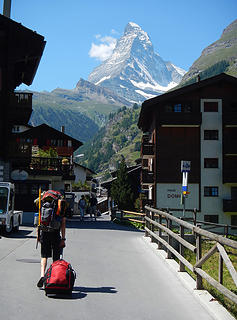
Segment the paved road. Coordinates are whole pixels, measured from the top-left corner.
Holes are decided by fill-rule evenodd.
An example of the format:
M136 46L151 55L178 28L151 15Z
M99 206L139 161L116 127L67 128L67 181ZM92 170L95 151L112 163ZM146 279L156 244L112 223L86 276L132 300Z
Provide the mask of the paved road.
M40 290L35 286L40 276L40 249L35 250L35 230L30 227L22 227L18 235L0 239L0 309L1 319L13 319L36 320L40 319L111 320L150 320L159 319L192 320L201 319L208 320L213 319L208 313L179 281L175 274L169 270L162 260L149 250L142 239L143 233L119 226L110 222L108 216L102 216L97 222L91 221L80 222L75 218L68 222L67 235L67 247L64 251L64 258L70 261L77 273L72 299L55 299L46 297L43 290Z

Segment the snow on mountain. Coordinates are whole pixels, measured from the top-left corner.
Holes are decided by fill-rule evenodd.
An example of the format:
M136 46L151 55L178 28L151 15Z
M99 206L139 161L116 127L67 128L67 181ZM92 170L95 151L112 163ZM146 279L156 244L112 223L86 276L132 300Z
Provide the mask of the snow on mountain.
M93 83L108 88L113 91L118 95L132 102L141 102L148 98L153 97L165 92L178 84L181 80L185 72L184 70L174 65L170 62L166 62L154 51L152 43L147 33L141 29L141 27L135 23L129 22L126 27L123 36L118 40L111 56L100 65L93 70L87 79Z

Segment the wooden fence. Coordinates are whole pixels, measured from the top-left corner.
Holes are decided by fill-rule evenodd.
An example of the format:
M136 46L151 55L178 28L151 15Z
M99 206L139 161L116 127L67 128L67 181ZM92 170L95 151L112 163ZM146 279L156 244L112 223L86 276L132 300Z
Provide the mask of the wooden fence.
M179 261L179 272L185 272L185 265L188 269L196 274L196 289L203 289L202 281L205 280L220 292L232 301L237 304L237 295L228 289L223 284L223 262L224 262L236 286L237 286L237 273L226 251L224 245L236 249L237 249L237 241L231 240L219 235L210 232L206 230L201 229L198 225L194 225L173 216L169 213L145 206L146 213L145 220L145 236L149 236L153 242L157 242L158 246L158 249L162 249L163 245L167 250L167 258L171 259L173 254ZM202 265L216 252L219 252L219 271L218 282L202 269ZM202 256L202 240L203 238L214 241L214 245L206 254ZM196 262L193 266L184 256L184 247L191 251L196 255ZM185 240L185 228L191 231L195 238L195 243L193 244ZM177 251L172 245L172 239L175 239L179 245L179 250ZM174 225L179 227L179 234L175 233L171 230ZM167 241L166 241L163 234L167 234Z
M112 212L111 217L112 220L116 219L122 222L128 221L135 222L143 224L145 224L145 213L131 212L133 211L117 210L117 209Z

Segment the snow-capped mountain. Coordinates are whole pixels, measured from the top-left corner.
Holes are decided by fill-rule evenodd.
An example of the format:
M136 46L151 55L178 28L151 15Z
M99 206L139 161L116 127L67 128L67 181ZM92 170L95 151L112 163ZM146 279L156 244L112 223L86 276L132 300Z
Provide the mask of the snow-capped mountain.
M126 27L123 36L118 40L111 56L99 66L94 69L88 78L89 81L97 85L108 88L113 91L118 95L132 102L141 102L147 99L158 95L165 92L178 84L181 80L185 72L183 69L177 67L170 62L166 62L156 53L154 51L152 43L147 33L142 30L140 26L132 22L129 22Z

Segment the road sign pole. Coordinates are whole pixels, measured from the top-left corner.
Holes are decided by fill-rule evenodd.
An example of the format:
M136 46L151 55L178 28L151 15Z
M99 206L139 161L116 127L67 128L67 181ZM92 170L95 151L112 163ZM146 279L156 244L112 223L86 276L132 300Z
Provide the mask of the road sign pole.
M181 161L181 165L182 179L182 193L181 198L182 196L183 212L183 218L185 215L185 199L188 193L188 173L190 170L191 166L191 162L189 161Z

